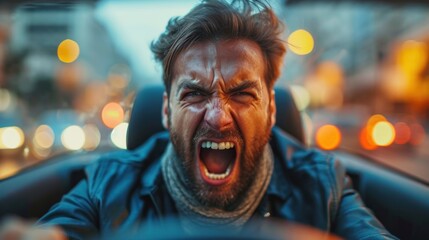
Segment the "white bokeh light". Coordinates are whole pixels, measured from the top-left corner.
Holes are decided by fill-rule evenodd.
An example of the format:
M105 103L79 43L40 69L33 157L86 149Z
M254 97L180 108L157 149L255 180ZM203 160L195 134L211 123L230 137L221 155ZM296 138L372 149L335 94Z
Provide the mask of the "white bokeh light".
M0 139L2 143L3 148L8 149L16 149L22 146L24 142L25 137L23 131L18 127L12 126L14 127L9 127L3 128L1 132L0 130L1 139Z
M118 125L113 129L113 130L110 137L113 144L117 147L122 149L126 149L126 137L128 125L128 123L122 123Z
M78 126L74 125L73 125L71 126L70 126L65 129L64 130L61 135L61 141L64 147L70 150L78 150L82 148L85 142L85 134L82 128Z

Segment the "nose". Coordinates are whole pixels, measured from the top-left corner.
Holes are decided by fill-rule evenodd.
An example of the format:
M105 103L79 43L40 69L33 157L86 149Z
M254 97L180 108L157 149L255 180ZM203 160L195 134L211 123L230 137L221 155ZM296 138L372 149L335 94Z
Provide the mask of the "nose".
M220 100L216 100L207 106L207 108L204 119L207 124L212 128L215 130L220 131L226 130L226 129L230 128L233 123L233 121L228 105Z

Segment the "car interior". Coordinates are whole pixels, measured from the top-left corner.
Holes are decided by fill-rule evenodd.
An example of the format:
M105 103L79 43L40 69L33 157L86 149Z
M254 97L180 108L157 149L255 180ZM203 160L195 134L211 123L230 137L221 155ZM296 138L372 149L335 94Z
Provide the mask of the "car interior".
M353 181L353 186L360 194L367 207L371 209L378 218L390 232L401 239L426 239L429 234L429 188L428 184L412 178L386 166L373 162L369 158L344 151L337 150L332 152L346 167L348 174ZM95 151L93 152L81 152L54 157L24 169L14 176L0 181L0 218L11 216L17 216L27 219L36 219L40 217L81 179L84 177L84 167L97 159L102 154L109 154L109 151ZM161 112L163 85L146 86L137 92L129 122L127 138L127 152L137 148L155 133L164 130L161 123ZM277 108L276 125L284 131L302 143L305 143L302 120L289 89L276 87L276 102Z

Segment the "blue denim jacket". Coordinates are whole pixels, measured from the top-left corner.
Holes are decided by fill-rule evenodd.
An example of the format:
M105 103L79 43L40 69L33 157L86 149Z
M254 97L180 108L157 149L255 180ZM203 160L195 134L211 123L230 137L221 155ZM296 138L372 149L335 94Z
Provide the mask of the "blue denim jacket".
M114 229L120 230L134 227L143 221L148 222L154 221L177 214L173 201L166 190L162 179L160 167L160 159L169 141L169 136L167 132L156 134L135 151L122 151L104 156L85 170L86 178L79 183L55 205L38 221L43 225L59 225L64 229L70 239L83 239L95 234L105 234L110 232ZM269 216L283 219L312 226L322 230L332 232L347 239L395 239L382 225L363 204L357 192L354 191L342 165L330 155L317 150L304 148L276 126L273 130L270 143L275 157L274 171L267 191L254 216Z

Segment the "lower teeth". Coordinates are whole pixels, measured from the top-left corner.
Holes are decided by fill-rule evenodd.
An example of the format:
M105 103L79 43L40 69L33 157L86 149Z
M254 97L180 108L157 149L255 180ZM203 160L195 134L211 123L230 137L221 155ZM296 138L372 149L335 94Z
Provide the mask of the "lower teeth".
M215 180L221 180L226 178L230 173L232 168L232 164L230 164L227 169L225 173L220 174L210 173L206 167L204 166L205 175L209 178Z

